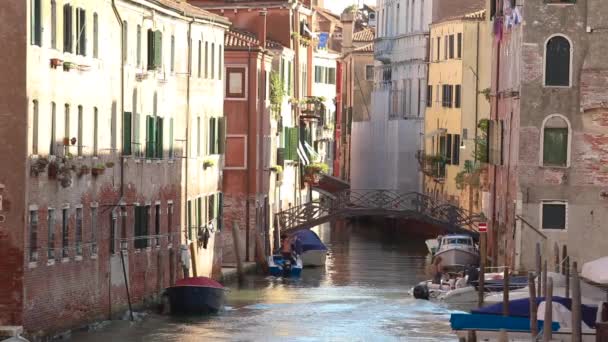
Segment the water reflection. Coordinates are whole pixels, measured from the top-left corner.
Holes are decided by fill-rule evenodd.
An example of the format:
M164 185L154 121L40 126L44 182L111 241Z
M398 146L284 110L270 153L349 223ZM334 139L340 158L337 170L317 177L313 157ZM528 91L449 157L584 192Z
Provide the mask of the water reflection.
M305 269L300 279L284 279L261 276L248 276L244 283L231 285L226 309L220 315L209 317L174 318L152 315L145 320L132 326L127 322L114 322L100 331L92 333L79 333L74 335L75 341L309 341L457 341L450 331L448 322L450 310L431 302L415 300L406 293L411 287L425 278L424 270L429 261L424 241L400 234L398 228L384 228L368 223L353 224L349 225L342 223L331 227L322 227L315 229L330 250L326 268Z

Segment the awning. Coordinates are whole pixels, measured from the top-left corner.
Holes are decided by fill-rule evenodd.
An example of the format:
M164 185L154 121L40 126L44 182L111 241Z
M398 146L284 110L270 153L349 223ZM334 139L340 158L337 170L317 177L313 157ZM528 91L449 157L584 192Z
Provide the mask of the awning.
M435 136L448 134L447 133L447 129L441 128L430 132L425 135L428 138Z
M310 162L308 158L307 157L305 148L303 146L301 141L300 141L297 149L297 153L301 162L305 165L305 166L310 164Z
M308 152L308 156L309 155L311 160L319 160L320 156L309 143L305 141L304 144L305 147Z

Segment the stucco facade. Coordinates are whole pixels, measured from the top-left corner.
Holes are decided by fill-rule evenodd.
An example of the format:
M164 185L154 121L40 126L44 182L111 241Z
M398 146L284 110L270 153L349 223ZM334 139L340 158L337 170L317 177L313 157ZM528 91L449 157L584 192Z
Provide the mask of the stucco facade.
M603 19L608 13L608 4L598 0L587 0L565 4L534 1L518 1L516 9L506 0L504 8L496 8L491 1L487 3L489 14L487 25L495 28L493 35L492 117L503 130L503 144L497 136L489 140L498 147L489 178L491 184L487 212L492 219L492 232L495 260L522 270L534 269L535 244L540 243L545 258L551 258L554 246L566 246L572 259L581 263L600 257L607 248L606 225L605 181L607 174L602 165L605 159L606 123L606 76L608 65L604 56L606 49L606 33L601 28ZM544 138L555 131L561 135L560 144ZM556 43L565 48L555 50ZM556 82L555 75L563 75Z
M420 156L420 163L425 168L424 189L425 193L440 199L448 201L472 212L479 213L481 209L481 190L474 178L479 178L483 166L480 160L476 160L476 150L483 147L477 146L476 139L483 135L477 123L489 118L490 104L483 91L489 88L491 75L490 70L491 44L485 23L485 11L479 11L458 18L448 19L431 24L430 28L429 65L428 96L426 104L424 156Z
M14 44L15 56L6 67L18 71L10 83L4 83L3 115L1 119L3 165L11 165L0 170L2 199L0 229L2 284L0 288L0 325L23 325L28 336L45 336L95 320L109 318L127 307L126 283L134 305L149 303L180 276L179 245L186 242L186 200L220 192L219 179L222 157L215 154L218 167L203 178L199 167L203 161L189 154L194 139L207 139L203 135L191 136L190 111L194 107L208 115L223 116L220 73L201 81L190 79L190 34L217 36L221 45L227 23L225 19L186 5L165 1L30 1L11 4L1 25L3 32L14 32L16 37L2 36L3 43ZM213 233L205 249L199 241L199 229L188 239L193 240L190 274L211 275L213 263ZM221 47L215 53L215 70L220 70ZM126 277L122 273L121 253L124 258Z

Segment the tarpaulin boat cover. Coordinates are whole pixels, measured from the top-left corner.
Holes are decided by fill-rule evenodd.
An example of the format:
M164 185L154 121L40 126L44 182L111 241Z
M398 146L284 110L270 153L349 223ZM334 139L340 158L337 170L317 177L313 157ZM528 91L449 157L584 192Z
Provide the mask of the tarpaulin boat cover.
M294 233L296 251L300 252L305 252L311 250L319 250L324 251L328 249L322 242L316 233L310 230L301 230Z
M220 284L220 283L210 278L204 277L192 277L194 278L189 278L181 279L176 282L175 286L193 286L200 287L219 288L221 289L225 287L224 286Z
M526 332L530 332L530 318L506 316L508 317L489 314L463 314L455 313L451 315L450 322L452 330L500 331L499 330ZM559 323L553 321L552 326L552 331L558 331L560 327ZM539 326L542 326L542 322L539 320Z
M608 285L608 257L603 257L583 264L582 271L582 277L594 283L602 285Z
M529 298L525 298L523 299L513 300L509 301L509 315L512 317L522 317L529 318L530 315ZM582 305L582 317L584 322L590 327L594 328L597 314L597 307L594 307L586 305ZM472 310L473 314L503 315L502 303L495 304ZM568 298L553 296L553 303L560 303L570 310L572 304L571 299ZM537 305L545 301L545 297L537 297Z

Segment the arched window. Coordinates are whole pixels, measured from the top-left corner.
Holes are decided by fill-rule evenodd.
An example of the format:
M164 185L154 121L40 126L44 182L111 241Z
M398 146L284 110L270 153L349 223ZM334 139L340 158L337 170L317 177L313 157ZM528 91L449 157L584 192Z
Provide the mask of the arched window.
M569 163L570 125L566 118L560 115L552 115L545 119L543 125L542 140L543 146L542 165L547 166L567 167Z
M545 54L546 62L545 69L545 86L570 86L571 52L571 45L568 39L563 36L554 36L547 40Z

